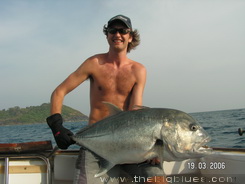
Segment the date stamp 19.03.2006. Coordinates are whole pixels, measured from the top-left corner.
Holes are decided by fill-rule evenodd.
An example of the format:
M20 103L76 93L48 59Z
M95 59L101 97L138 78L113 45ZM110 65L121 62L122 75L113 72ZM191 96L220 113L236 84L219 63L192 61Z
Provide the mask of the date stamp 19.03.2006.
M224 162L207 162L209 163L205 162L188 162L187 165L188 169L193 170L199 169L200 170L207 170L205 169L212 170L224 170L226 167L226 163Z

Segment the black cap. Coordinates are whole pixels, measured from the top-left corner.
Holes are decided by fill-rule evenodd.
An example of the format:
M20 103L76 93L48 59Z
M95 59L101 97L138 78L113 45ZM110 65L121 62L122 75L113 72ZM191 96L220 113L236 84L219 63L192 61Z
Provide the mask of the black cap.
M130 18L127 17L123 15L118 15L114 17L113 17L109 20L107 25L108 25L109 28L111 24L116 21L120 21L124 23L126 26L132 30L132 26Z

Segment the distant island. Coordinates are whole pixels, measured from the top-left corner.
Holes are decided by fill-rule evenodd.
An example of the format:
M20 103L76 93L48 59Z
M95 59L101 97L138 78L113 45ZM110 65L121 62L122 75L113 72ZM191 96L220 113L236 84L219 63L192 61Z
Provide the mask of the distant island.
M24 108L21 108L17 106L15 107L10 108L7 110L4 109L0 111L0 126L3 125L16 125L27 124L42 123L46 122L46 118L50 115L50 104L48 103L43 103L42 105L38 106L32 106ZM87 121L88 117L79 111L65 105L63 105L62 112L62 116L65 122L72 122Z

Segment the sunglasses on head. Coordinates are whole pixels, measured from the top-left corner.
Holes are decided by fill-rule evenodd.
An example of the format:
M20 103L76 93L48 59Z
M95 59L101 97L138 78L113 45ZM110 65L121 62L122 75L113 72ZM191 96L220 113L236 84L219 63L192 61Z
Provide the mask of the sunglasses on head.
M111 34L116 34L118 32L123 35L124 35L130 32L130 29L126 28L119 28L121 29L113 28L108 28L108 30L107 31Z

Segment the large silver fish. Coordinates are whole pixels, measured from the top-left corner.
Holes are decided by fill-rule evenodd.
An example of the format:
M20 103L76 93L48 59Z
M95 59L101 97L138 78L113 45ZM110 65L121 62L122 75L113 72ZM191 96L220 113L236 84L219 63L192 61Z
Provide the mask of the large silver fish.
M201 157L210 152L210 149L202 147L211 140L210 138L203 128L189 115L183 112L177 110L160 108L149 108L143 107L138 110L130 111L123 111L112 104L106 103L109 108L112 115L96 123L81 130L72 137L76 143L102 157L100 165L100 170L94 177L98 177L104 174L117 164L132 163L140 163L153 158L158 157L162 163L164 161L178 161L193 158Z

